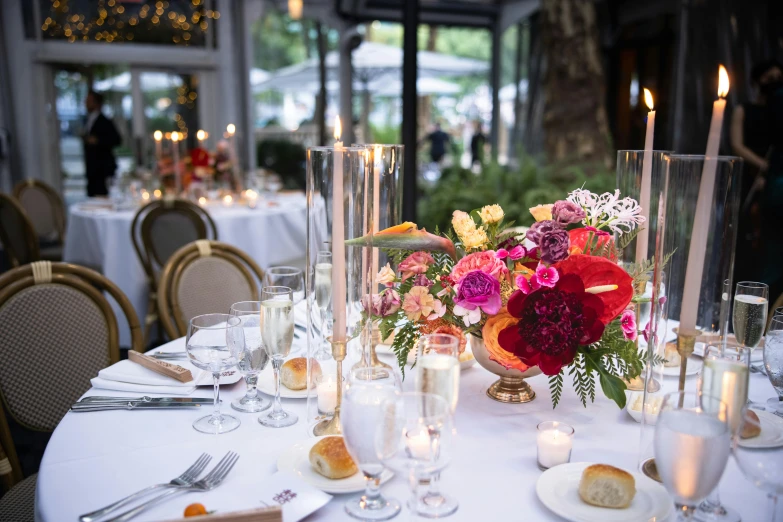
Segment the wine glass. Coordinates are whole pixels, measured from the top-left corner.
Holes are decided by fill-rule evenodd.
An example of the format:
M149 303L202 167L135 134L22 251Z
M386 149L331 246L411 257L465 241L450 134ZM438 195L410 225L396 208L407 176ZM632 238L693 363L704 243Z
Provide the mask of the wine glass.
M287 287L292 290L293 298L293 304L296 305L304 299L304 278L302 270L291 266L270 267L264 274L264 286L276 286Z
M264 347L272 361L275 385L275 396L272 410L268 415L259 417L258 422L265 426L277 428L290 426L298 422L298 417L294 414L283 410L280 399L280 370L284 360L290 353L294 332L293 293L290 287L276 286L268 286L262 289L261 304L261 335Z
M346 502L345 509L350 516L363 520L385 520L395 517L400 511L400 503L396 499L382 497L379 489L381 477L384 467L375 450L376 431L385 429L382 405L387 401L400 396L400 387L393 371L375 368L358 368L351 371L340 409L342 429L345 445L352 458L364 475L366 485L364 494L360 497Z
M315 297L316 303L320 316L320 340L318 349L314 355L315 359L322 360L329 359L331 355L327 347L327 323L331 307L332 289L332 254L328 251L318 251L315 269Z
M772 318L765 340L763 355L764 364L767 375L778 396L768 399L767 406L775 411L783 413L783 315L777 315Z
M733 346L706 346L704 354L704 364L700 377L699 389L702 395L716 397L726 405L727 421L730 431L733 435L739 427L743 409L747 404L750 369L750 350L746 350ZM717 522L738 522L742 519L737 512L721 504L718 486L707 499L699 505L698 513L703 518Z
M774 522L778 519L778 496L783 494L783 446L777 445L773 447L766 446L762 448L756 447L751 447L744 445L740 434L748 428L761 431L762 425L756 416L750 416L751 409L747 407L743 411L739 430L733 435L733 454L738 465L745 477L755 485L766 492L771 500L770 505L771 515L769 519Z
M237 366L246 383L246 394L241 398L236 399L231 402L231 407L237 411L246 412L260 412L270 408L271 402L263 398L257 389L258 376L268 363L269 357L267 352L264 348L261 336L261 301L244 301L235 303L231 306L230 315L239 317L244 332L245 346L239 358Z
M735 292L732 321L733 329L737 342L743 347L754 349L759 343L763 335L767 317L768 295L768 285L761 283L744 281L737 283Z
M412 511L432 518L446 516L446 514L428 515L431 511L429 492L421 496L418 491L421 479L437 475L451 463L454 432L450 405L439 395L427 393L414 392L404 394L386 402L383 407L384 413L381 425L376 431L376 451L381 461L390 468L408 476L411 489L411 496L407 507Z
M718 484L725 468L730 450L730 432L727 422L727 405L715 397L686 392L675 392L665 395L655 429L654 451L657 470L665 487L674 500L681 521L693 520L697 506Z
M193 424L194 429L202 433L219 434L230 432L238 428L241 423L238 418L220 412L219 381L222 372L236 365L245 345L244 332L239 318L226 314L207 314L194 317L189 321L186 340L186 349L190 362L198 368L212 373L214 386L214 409L212 414L198 419Z

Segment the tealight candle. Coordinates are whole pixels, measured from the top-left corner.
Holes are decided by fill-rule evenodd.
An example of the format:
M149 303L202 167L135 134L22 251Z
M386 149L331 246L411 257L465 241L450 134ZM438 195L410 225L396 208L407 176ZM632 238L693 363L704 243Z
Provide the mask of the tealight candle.
M426 428L421 428L417 430L408 431L405 436L406 447L411 457L418 460L429 460L431 451L431 436Z
M142 190L141 193L141 197L144 201L148 201L150 199L150 195L148 191L146 190Z
M315 379L317 398L317 404L319 413L324 415L333 414L337 403L337 382L335 374L321 374Z
M159 189L155 189L153 192L154 198L156 199L160 199L162 196L162 191Z
M545 470L558 465L570 462L573 440L574 429L570 425L555 421L547 421L540 423L537 427L537 459L539 468Z
M248 205L248 207L252 209L256 207L258 195L257 192L251 189L249 189L245 191L245 197L247 201Z
M223 197L223 202L224 206L232 206L233 204L233 199L232 195L228 194Z
M198 202L200 206L205 207L207 203L207 199L203 196L198 198Z

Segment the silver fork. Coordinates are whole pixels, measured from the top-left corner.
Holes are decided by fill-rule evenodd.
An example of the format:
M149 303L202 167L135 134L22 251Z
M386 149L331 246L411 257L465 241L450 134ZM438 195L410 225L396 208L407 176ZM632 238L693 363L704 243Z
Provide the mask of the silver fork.
M82 522L91 522L118 508L123 506L140 497L146 495L154 490L174 486L188 486L194 483L200 474L211 460L211 456L205 453L203 453L194 464L179 476L173 479L169 483L163 484L156 484L136 492L118 501L93 512L82 515L78 518Z
M151 507L167 499L172 496L183 492L198 491L208 491L214 489L219 486L234 466L239 458L239 455L233 452L228 452L215 467L203 478L189 485L179 486L170 486L170 490L165 492L114 518L109 519L103 522L126 522Z

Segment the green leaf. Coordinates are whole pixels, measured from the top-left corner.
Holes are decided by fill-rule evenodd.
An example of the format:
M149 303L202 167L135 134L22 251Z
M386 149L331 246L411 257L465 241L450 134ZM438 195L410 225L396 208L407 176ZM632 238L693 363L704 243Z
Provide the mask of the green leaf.
M602 390L606 396L615 402L621 410L626 404L626 397L625 392L626 386L622 379L605 371L600 372L600 382Z
M480 209L475 209L470 211L469 215L473 220L476 225L476 226L480 226L482 224L482 220L480 214Z
M553 403L553 410L558 404L562 393L563 385L563 377L562 372L560 373L549 377L549 383L552 401Z
M639 227L628 233L626 233L620 236L618 243L621 250L624 250L637 236L644 228Z

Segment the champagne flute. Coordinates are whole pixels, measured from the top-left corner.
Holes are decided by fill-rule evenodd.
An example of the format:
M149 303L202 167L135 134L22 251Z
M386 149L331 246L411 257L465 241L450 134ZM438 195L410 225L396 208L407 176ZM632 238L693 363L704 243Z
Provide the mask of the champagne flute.
M193 424L194 429L202 433L217 434L227 433L238 428L240 424L239 419L230 415L222 414L220 410L219 385L220 373L236 365L240 355L244 350L244 332L239 318L226 314L207 314L194 317L189 321L186 340L186 349L190 362L198 368L212 373L214 386L214 407L212 415L199 418Z
M450 406L440 395L415 392L403 394L386 402L383 407L384 412L382 425L376 431L376 451L381 461L388 467L408 476L411 489L411 497L408 503L409 509L415 513L427 512L430 508L426 501L427 495L419 495L418 491L421 479L437 475L451 463L454 432Z
M287 287L292 290L293 300L293 304L296 305L304 299L304 278L302 270L291 266L270 267L264 274L264 286L276 286Z
M676 392L665 395L655 429L654 448L656 466L664 486L673 498L679 514L678 521L689 521L694 519L696 508L718 484L726 466L730 449L730 431L726 421L727 417L727 405L715 397L685 392Z
M767 375L778 396L768 399L767 406L777 412L783 413L783 315L777 315L772 318L765 340L763 355L764 364Z
M430 393L442 397L449 406L452 415L456 409L458 401L460 369L459 356L459 339L455 336L447 334L432 334L421 336L418 343L416 382L416 391L422 393ZM429 489L417 504L418 513L423 516L431 518L446 516L455 512L458 508L458 501L453 496L445 495L439 491L440 472L429 477Z
M330 251L318 251L315 269L315 290L316 304L318 308L320 316L320 337L319 346L314 356L317 360L324 360L330 358L331 354L327 348L327 322L331 306L332 288L332 255Z
M268 286L262 289L261 304L261 334L264 347L272 361L275 384L275 396L272 410L268 415L259 417L258 422L265 426L276 428L291 426L299 420L295 414L283 410L280 398L280 370L284 360L290 353L294 332L293 293L290 287L276 286Z
M246 383L246 394L242 397L231 401L231 408L243 412L260 412L270 408L271 402L265 399L257 391L258 376L268 363L269 357L267 352L264 348L261 336L261 315L262 307L260 301L245 301L235 303L231 306L230 314L239 318L244 331L245 343L244 349L240 356L237 366Z
M379 490L381 477L384 467L375 449L376 431L384 429L384 411L381 405L400 396L399 382L391 370L372 368L358 368L351 371L341 406L341 422L345 445L352 458L364 475L365 481L365 493L360 497L346 502L345 509L350 516L363 520L387 520L396 516L400 511L400 503L396 499L383 497Z
M732 322L735 337L742 348L747 347L752 350L758 345L763 335L767 317L768 295L768 285L761 283L744 281L737 283L734 299Z
M768 493L770 500L770 520L774 522L779 519L778 497L783 493L783 446L777 445L773 447L766 446L761 448L744 445L740 434L748 428L758 431L763 428L757 416L750 416L751 409L747 407L742 412L740 427L733 437L733 452L736 462L746 478L758 487Z
M703 395L717 398L726 405L727 421L730 431L733 435L739 427L743 409L747 403L750 369L750 350L739 349L735 347L706 346L704 356L704 364L701 374L699 390ZM736 511L720 504L719 487L716 487L708 498L699 505L698 512L700 517L717 522L738 522L742 519ZM711 401L702 405L708 407L714 405Z

